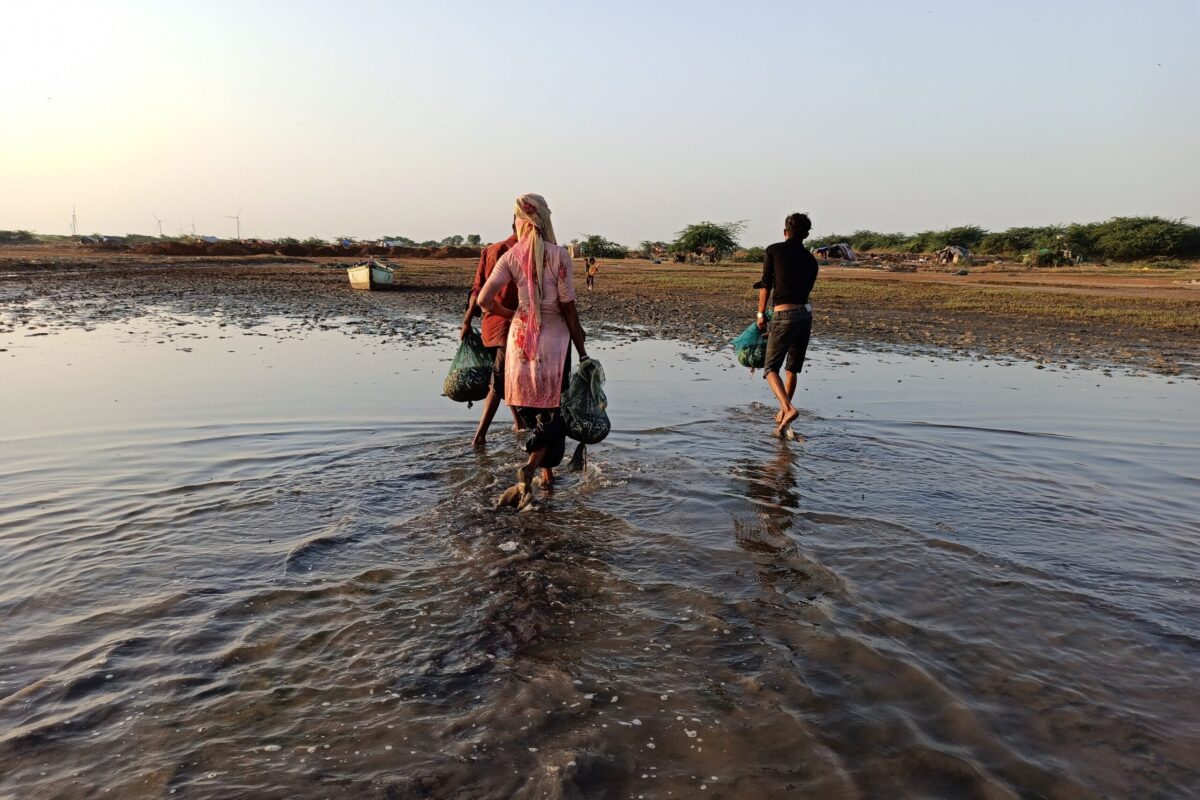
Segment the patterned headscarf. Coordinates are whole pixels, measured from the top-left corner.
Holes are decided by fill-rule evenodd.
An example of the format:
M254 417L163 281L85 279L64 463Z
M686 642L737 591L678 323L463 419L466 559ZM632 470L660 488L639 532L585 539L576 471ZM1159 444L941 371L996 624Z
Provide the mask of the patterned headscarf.
M522 261L524 275L527 285L532 315L523 349L527 361L535 360L538 350L538 341L541 325L541 303L543 292L542 284L545 265L545 242L557 244L555 235L550 218L551 212L544 198L537 194L523 194L517 198L514 209L518 242L528 241L528 247L524 249Z

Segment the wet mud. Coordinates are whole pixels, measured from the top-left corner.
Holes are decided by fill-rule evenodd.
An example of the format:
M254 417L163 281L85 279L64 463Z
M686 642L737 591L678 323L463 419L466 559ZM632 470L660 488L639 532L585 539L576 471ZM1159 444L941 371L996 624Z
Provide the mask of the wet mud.
M251 328L273 318L277 333L338 326L355 335L405 336L424 341L433 333L415 318L455 323L463 311L475 264L469 259L403 261L398 291L361 293L349 289L344 270L348 260L174 258L93 255L40 259L0 259L0 324L28 335L157 313L219 315L231 325ZM1080 322L991 311L953 311L944 302L924 308L866 297L822 296L820 282L815 297L815 338L840 347L1036 362L1041 365L1142 370L1194 379L1200 376L1200 335L1178 328L1139 327L1124 320ZM750 273L743 269L718 280L718 286L690 287L688 274L669 279L678 283L645 287L637 269L603 274L594 293L578 289L578 304L590 330L630 340L657 338L684 341L710 348L724 348L752 320L754 303ZM1179 313L1199 314L1200 301L1186 301Z

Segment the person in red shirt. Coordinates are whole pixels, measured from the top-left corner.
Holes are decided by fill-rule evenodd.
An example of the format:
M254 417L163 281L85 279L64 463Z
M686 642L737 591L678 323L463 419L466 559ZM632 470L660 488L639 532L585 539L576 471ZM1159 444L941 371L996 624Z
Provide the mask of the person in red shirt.
M486 434L504 396L505 372L505 357L510 319L483 309L478 305L477 298L500 257L517 243L514 221L514 233L505 240L494 243L483 250L477 268L460 334L460 340L466 336L476 315L482 313L481 336L484 345L493 353L494 361L492 385L485 401L480 420L472 445L475 449L485 446ZM518 289L515 283L511 282L501 290L497 301L506 308L515 311L519 305ZM512 411L516 429L523 429L520 417Z

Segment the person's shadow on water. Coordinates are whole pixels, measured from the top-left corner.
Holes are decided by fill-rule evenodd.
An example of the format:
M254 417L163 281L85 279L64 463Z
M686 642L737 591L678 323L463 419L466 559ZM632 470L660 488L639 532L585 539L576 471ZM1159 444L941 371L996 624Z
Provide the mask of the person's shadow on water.
M796 517L802 507L803 493L797 467L798 455L794 448L782 440L777 440L765 460L745 459L736 463L732 471L735 494L746 498L752 506L755 519L734 519L735 541L739 548L748 554L755 566L755 578L764 592L774 596L800 590L807 596L811 561L800 554L796 534Z

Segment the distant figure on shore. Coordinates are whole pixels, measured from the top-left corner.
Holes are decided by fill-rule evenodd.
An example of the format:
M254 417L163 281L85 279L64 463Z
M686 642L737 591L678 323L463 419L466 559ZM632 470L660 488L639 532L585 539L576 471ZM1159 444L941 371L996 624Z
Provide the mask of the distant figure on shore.
M515 218L512 235L506 239L492 244L481 253L460 334L460 341L467 336L473 317L482 311L481 336L484 346L492 352L494 359L492 385L486 398L479 423L472 444L476 449L484 446L487 432L501 402L505 396L504 392L506 345L509 327L509 318L481 307L478 298L483 286L493 272L499 258L517 243ZM499 290L497 302L511 311L518 307L518 289L511 281ZM516 428L520 430L523 426L515 410L511 407Z
M807 214L793 213L785 219L784 241L770 245L765 251L762 278L756 287L760 288L757 311L757 323L760 330L767 330L766 312L768 300L773 298L773 316L770 323L764 369L764 375L780 406L776 419L778 435L785 438L796 438L790 427L800 414L792 403L799 373L802 369L812 329L812 311L809 300L819 269L816 260L803 244L811 229L811 223ZM780 378L779 371L787 358L786 382Z
M532 502L533 481L539 467L542 471L542 485L548 488L553 482L553 468L562 463L566 442L566 424L560 412L561 397L569 371L570 346L573 342L581 360L587 360L585 336L576 311L572 261L565 248L557 245L547 203L540 195L526 194L517 198L515 210L517 243L500 258L479 295L478 302L484 309L512 319L508 335L505 374L505 396L510 405L533 434L526 443L527 463L517 470L517 483L501 496L497 506L528 507ZM512 281L518 288L518 305L515 313L498 301L501 292Z
M586 279L587 288L590 292L594 289L595 279L599 272L599 268L594 257L589 257L587 260Z

